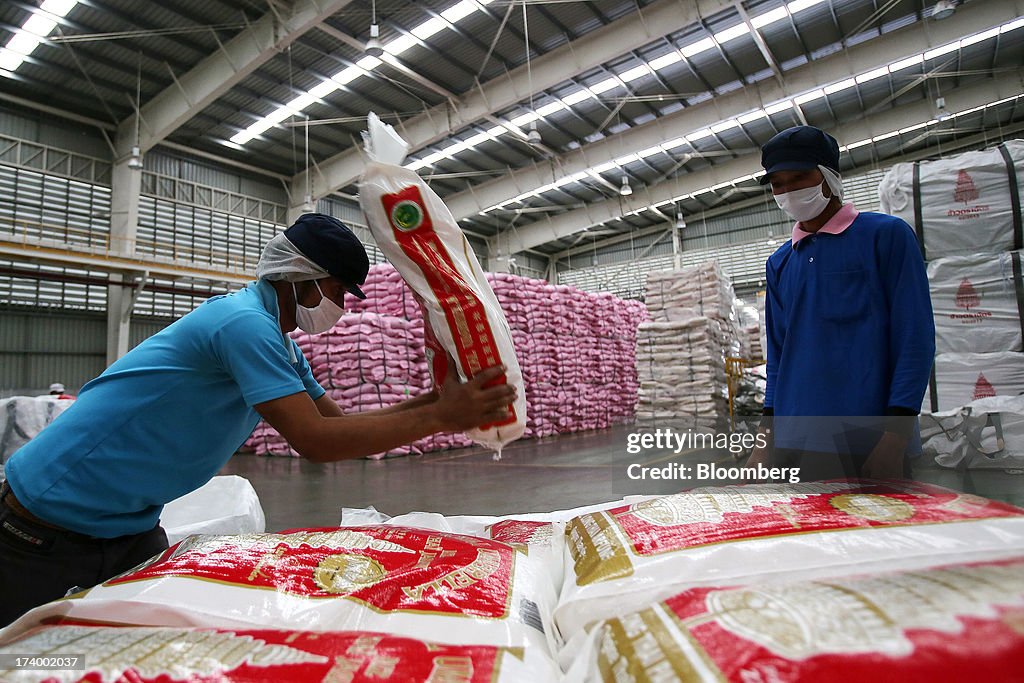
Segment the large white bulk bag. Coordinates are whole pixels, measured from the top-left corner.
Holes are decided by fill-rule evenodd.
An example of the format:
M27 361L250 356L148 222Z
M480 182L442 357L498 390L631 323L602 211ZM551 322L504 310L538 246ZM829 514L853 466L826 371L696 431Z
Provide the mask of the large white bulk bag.
M882 212L900 217L915 229L926 259L976 252L998 252L1024 248L1022 232L1021 198L1024 193L1024 140L1012 140L986 150L973 151L934 161L895 164L880 182L879 195Z
M918 571L890 572L843 578L690 589L648 607L607 620L594 630L565 679L566 683L629 681L664 681L756 683L816 683L822 681L876 681L927 682L979 680L1004 683L1019 682L1024 661L1024 633L1019 624L1024 595L1024 556L1005 561L951 565Z
M924 399L922 410L926 412L951 411L979 399L997 396L1016 396L1024 393L1024 353L1014 352L996 353L947 353L936 355L933 378Z
M73 653L82 659L73 668L59 667L44 671L27 669L5 670L0 663L0 678L7 683L75 683L114 683L121 680L136 683L166 683L172 681L216 681L220 683L310 683L320 681L327 683L479 683L554 683L559 675L554 663L536 648L450 645L375 632L313 632L298 630L228 630L145 627L109 627L81 624L40 627L0 647L3 657L35 653L55 664L69 662L66 656Z
M487 539L398 526L312 528L277 534L193 535L144 564L88 590L32 610L1 632L5 638L58 618L150 626L203 627L242 629L277 628L316 631L378 631L455 645L475 644L502 647L537 647L549 653L547 624L557 596L548 576L547 563L504 543Z
M891 568L914 569L967 559L984 560L1024 554L1024 510L1010 505L922 483L837 480L813 483L707 487L582 515L567 523L565 580L554 619L562 639L572 640L591 622L631 612L687 587L755 583L817 572L828 576Z
M938 259L928 264L928 274L936 331L936 349L938 353L989 353L1022 350L1022 326L1024 322L1024 280L1021 267L1021 251L996 254L976 254Z
M505 420L497 424L467 431L466 435L475 442L499 452L504 445L522 436L526 425L526 392L509 325L469 243L445 204L416 173L399 165L404 157L406 146L391 128L371 114L369 118L370 160L359 183L360 204L377 245L399 272L420 301L425 313L428 358L436 386L443 383L449 356L455 363L455 370L464 381L489 367L504 363L507 372L494 383L507 382L517 390L517 397Z

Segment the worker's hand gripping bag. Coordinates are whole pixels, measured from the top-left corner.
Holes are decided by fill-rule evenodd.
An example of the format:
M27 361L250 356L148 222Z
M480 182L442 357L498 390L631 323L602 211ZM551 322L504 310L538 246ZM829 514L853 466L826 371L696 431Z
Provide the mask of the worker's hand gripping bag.
M465 432L470 439L499 453L504 445L523 436L526 424L526 392L509 325L469 243L446 206L416 173L400 166L408 146L394 131L371 113L368 124L368 153L370 158L359 185L360 204L377 245L413 291L424 310L428 359L435 386L441 388L449 372L456 372L464 382L488 367L504 364L506 371L494 384L507 383L516 388L517 396L504 421ZM455 368L447 367L452 360Z
M570 642L597 620L625 614L688 587L756 583L780 577L814 579L870 571L932 567L949 562L993 559L1024 554L1024 510L1011 505L918 482L836 480L813 483L705 487L581 515L567 523L565 578L554 620L562 639Z
M594 628L568 670L564 683L600 683L616 681L666 681L754 683L859 683L865 681L897 681L907 683L982 681L989 683L1018 683L1024 664L1024 556L1006 560L956 564L919 570L876 573L803 581L781 580L750 585L692 588L632 612L611 617Z
M0 655L10 656L28 653L74 653L80 658L74 670L6 670L0 662L0 680L9 683L113 683L117 681L152 683L215 681L219 683L311 683L315 681L357 683L555 683L558 674L553 662L532 648L510 648L479 645L449 645L375 632L316 632L291 630L191 629L164 627L111 627L81 623L36 628L1 646ZM52 661L64 659L63 655L48 657Z

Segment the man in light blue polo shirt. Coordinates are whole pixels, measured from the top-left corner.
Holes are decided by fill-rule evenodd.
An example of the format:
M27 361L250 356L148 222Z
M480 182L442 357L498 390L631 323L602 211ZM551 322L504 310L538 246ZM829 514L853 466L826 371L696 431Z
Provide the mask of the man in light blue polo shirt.
M459 431L502 419L515 391L506 384L484 389L502 370L492 367L463 385L453 379L440 394L434 392L379 411L346 416L315 380L306 359L287 333L297 327L314 334L329 330L342 315L345 291L365 299L360 289L370 266L363 246L349 229L332 217L308 213L266 245L257 269L259 280L232 294L214 297L128 353L83 387L75 404L9 459L0 502L0 627L33 607L63 596L71 588L93 586L136 565L168 547L166 537L158 522L164 505L211 480L264 417L303 456L320 463L355 458L394 448L440 431Z

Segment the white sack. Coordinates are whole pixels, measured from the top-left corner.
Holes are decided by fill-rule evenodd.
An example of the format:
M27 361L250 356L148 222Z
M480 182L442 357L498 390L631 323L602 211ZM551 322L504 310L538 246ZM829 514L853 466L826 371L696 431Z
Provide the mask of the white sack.
M1023 248L1014 234L1014 216L1020 212L1020 200L1024 195L1024 140L1011 140L997 147L981 151L973 151L933 161L895 164L880 182L879 189L881 211L902 218L920 234L923 229L926 258L930 260L944 256L980 252L998 252ZM921 217L916 216L914 194L914 164L919 164L920 180L919 186ZM1017 203L1015 207L1012 190L1016 191ZM1008 166L1007 155L1012 163Z
M1024 353L1014 352L997 353L947 353L937 355L935 359L935 392L937 396L937 406L932 406L931 388L926 392L923 403L923 411L932 412L953 410L979 399L994 396L1014 396L1024 393Z
M1024 286L1021 282L1020 251L1000 254L976 254L938 259L928 264L928 277L936 330L936 353L990 353L1022 350L1021 325L1021 306L1024 302L1018 298L1018 286L1024 298Z
M265 531L265 515L256 492L248 480L236 475L215 477L198 489L166 504L161 515L160 522L167 535L169 544L174 544L190 535L201 534L215 534L219 535L261 533Z
M426 313L428 358L436 386L441 386L449 369L446 357L453 359L459 376L465 381L490 366L505 364L506 372L498 381L506 381L517 389L517 398L503 423L469 431L465 434L474 441L499 452L504 445L522 436L526 426L526 392L509 325L471 247L445 204L416 173L401 166L403 147L397 144L395 132L371 114L369 121L372 160L367 165L359 185L360 204L378 246L417 296Z

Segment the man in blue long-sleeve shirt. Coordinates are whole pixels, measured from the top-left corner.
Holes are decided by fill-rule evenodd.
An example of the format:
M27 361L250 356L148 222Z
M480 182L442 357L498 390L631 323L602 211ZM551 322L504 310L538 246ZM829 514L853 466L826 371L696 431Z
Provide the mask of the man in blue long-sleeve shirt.
M769 183L777 203L795 222L791 239L769 258L766 269L767 386L764 413L769 417L761 428L774 438L774 448L754 452L751 463L797 457L808 474L828 471L821 460L843 461L845 475L895 479L908 475L908 445L916 441L916 420L927 385L934 354L934 325L924 262L912 229L902 219L879 213L859 211L842 201L842 183L838 173L839 147L835 139L817 128L802 126L780 132L762 149L763 183Z

